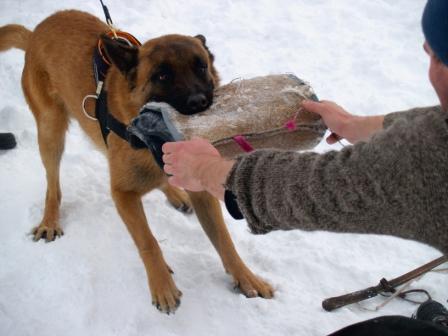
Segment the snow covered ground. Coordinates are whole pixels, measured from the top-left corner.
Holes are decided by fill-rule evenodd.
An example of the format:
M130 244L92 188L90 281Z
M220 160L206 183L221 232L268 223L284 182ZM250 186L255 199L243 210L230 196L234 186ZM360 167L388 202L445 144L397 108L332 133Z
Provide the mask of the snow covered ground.
M63 197L61 221L66 235L50 244L32 242L28 233L41 219L45 190L45 176L38 152L34 121L21 93L20 78L23 65L23 51L13 50L0 55L0 131L12 131L18 136L18 149L0 153L0 335L196 335L323 335L349 324L383 314L410 314L416 309L414 305L396 299L379 312L366 311L383 301L378 298L328 314L321 307L321 299L376 284L381 277L394 277L439 256L439 252L425 245L390 237L319 232L275 232L262 236L250 235L244 222L236 221L225 215L231 234L242 257L254 271L271 282L277 291L273 300L249 299L234 291L217 255L203 233L195 216L184 216L169 206L159 191L145 197L145 206L151 227L159 241L168 262L175 271L175 281L184 294L181 307L174 316L159 314L151 305L145 271L131 240L115 209L109 193L106 161L91 145L74 122L70 129L61 171ZM423 37L420 30L420 17L425 0L358 0L224 0L218 1L182 0L106 0L114 22L143 41L167 33L204 34L213 53L224 83L236 78L276 73L293 72L311 83L319 97L334 100L357 114L376 114L437 103L427 78L428 60L422 49ZM99 1L0 0L0 24L19 23L31 28L58 9L78 8L103 17ZM428 289L435 299L443 301L447 299L448 276L431 272L412 286ZM321 143L316 150L329 150L329 146Z

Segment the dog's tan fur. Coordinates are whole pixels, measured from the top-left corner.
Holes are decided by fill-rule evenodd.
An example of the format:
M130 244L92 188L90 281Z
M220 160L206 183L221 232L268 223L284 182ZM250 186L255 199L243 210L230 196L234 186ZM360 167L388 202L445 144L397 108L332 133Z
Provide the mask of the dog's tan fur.
M77 11L61 11L47 18L32 32L20 25L9 25L0 28L0 52L16 46L26 51L22 82L24 94L37 123L40 154L46 170L47 190L43 219L34 232L36 241L44 236L48 241L63 233L59 223L59 209L61 201L59 178L60 161L64 148L64 139L70 117L76 119L93 142L109 158L111 193L117 209L133 238L146 269L153 302L162 311L171 312L177 308L181 294L173 280L170 267L166 264L159 246L148 225L141 199L142 195L156 188L162 190L171 204L177 208L188 210L192 204L203 228L219 254L225 267L244 294L250 297L258 295L268 298L272 297L273 291L270 285L256 277L245 265L237 253L224 223L219 202L207 193L189 193L189 197L184 192L169 185L164 174L147 151L132 150L128 143L112 133L108 136L108 147L104 144L99 125L84 116L81 109L81 102L84 96L95 92L92 68L92 54L99 37L108 30L108 26L92 15ZM138 114L139 108L144 104L149 89L147 79L153 65L161 60L148 58L153 50L173 41L189 42L192 50L201 54L209 60L208 74L217 84L218 77L205 47L198 38L176 35L168 35L148 41L138 51L139 63L135 80L135 89L131 90L128 80L115 65L110 68L106 82L109 110L118 119L127 124ZM182 59L176 59L177 64L182 65Z

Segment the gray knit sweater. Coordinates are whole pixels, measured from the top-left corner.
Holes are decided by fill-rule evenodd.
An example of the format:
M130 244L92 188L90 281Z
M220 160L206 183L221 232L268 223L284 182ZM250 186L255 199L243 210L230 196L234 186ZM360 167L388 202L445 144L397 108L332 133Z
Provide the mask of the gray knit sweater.
M324 154L290 152L274 150L261 150L239 157L227 179L226 188L232 191L253 233L264 233L278 229L324 230L339 232L387 234L420 241L435 247L448 254L448 115L438 106L388 114L385 118L383 129L364 142L360 142L339 151L331 151Z

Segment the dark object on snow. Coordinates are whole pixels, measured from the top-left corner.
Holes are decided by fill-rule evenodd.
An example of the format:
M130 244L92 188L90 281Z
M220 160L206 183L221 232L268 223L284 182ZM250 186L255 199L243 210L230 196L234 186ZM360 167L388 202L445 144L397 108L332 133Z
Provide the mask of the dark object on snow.
M327 336L448 336L448 328L442 327L430 322L417 320L401 316L385 316L376 318L362 322L349 326Z
M337 297L327 299L322 302L322 307L327 311L331 311L344 306L365 300L376 296L382 293L391 293L395 292L395 288L406 283L411 280L420 276L438 266L448 261L448 256L442 256L416 269L389 281L383 278L377 286L370 287L359 291Z
M16 147L16 141L14 135L11 133L0 133L0 150L5 150L12 149Z
M448 312L446 308L440 303L433 300L429 300L420 305L414 317L415 319L425 321L431 322L448 328Z

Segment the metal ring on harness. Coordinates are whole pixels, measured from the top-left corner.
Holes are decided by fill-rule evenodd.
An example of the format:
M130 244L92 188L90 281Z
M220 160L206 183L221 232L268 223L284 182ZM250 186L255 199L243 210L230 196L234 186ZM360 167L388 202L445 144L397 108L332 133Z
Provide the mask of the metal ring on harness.
M89 98L97 100L98 98L98 96L96 95L87 95L83 98L82 105L82 110L85 116L89 119L93 121L98 121L98 119L94 117L91 116L85 109L85 103Z

